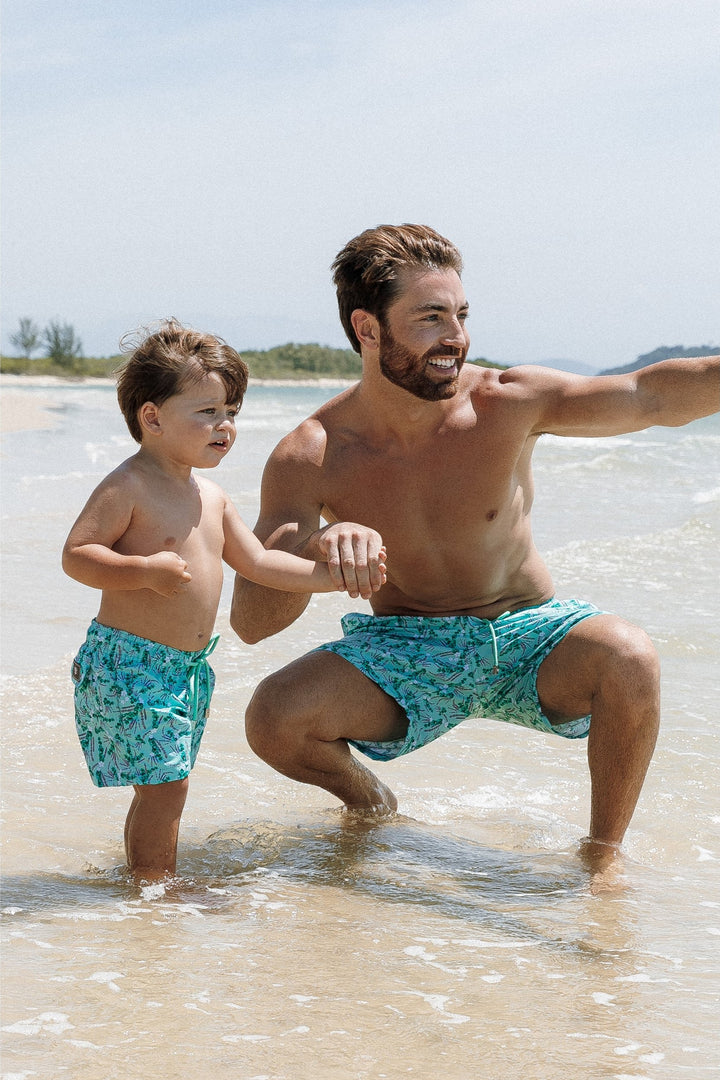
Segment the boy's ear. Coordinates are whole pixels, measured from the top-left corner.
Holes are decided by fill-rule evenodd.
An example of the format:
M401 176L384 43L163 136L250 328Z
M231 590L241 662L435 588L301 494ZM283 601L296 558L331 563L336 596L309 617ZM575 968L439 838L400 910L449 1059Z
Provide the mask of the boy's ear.
M351 323L360 344L366 348L371 349L378 349L380 340L379 327L379 320L369 312L363 309L358 308L353 311L351 315Z
M141 427L142 431L152 435L159 435L162 430L158 405L152 402L147 402L142 405L138 411L138 420Z

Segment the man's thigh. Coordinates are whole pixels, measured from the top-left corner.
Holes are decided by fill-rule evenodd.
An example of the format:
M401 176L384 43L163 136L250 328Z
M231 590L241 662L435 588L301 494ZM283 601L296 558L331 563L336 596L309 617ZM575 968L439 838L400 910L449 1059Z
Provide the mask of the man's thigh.
M370 679L342 657L328 651L311 652L294 661L265 679L256 690L253 700L253 708L267 709L276 715L284 715L290 723L302 725L306 734L325 741L332 741L339 738L370 742L402 739L407 732L407 717L398 703Z
M632 679L633 672L656 663L654 648L643 630L615 615L602 614L586 619L572 628L565 637L543 661L538 671L537 690L543 713L555 724L592 714L594 702L604 680Z

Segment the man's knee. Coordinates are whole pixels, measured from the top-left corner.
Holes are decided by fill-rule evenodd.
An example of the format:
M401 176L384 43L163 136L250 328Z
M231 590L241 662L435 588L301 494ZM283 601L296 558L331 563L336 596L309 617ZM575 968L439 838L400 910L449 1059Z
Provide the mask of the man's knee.
M646 632L640 628L623 620L618 620L615 629L614 647L615 657L621 664L626 665L653 678L659 675L660 666L657 651L652 641Z
M656 710L659 703L659 663L656 651L648 635L641 629L614 615L599 615L585 620L572 629L544 660L538 672L537 689L543 710L553 723L559 723L595 712L601 702L605 702L615 708L635 708L651 703Z
M269 676L258 684L247 707L245 717L245 728L247 740L251 749L264 760L269 761L278 755L287 738L287 727L289 716L288 695L282 692L277 673Z
M658 698L660 683L660 664L657 651L653 643L645 631L621 619L617 619L608 638L602 674L602 680L617 687L631 697Z

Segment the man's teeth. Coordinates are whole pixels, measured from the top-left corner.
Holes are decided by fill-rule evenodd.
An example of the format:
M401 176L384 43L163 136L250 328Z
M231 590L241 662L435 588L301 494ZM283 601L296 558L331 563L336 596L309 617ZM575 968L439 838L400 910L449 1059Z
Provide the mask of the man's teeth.
M430 364L444 368L450 368L455 366L456 360L453 358L434 358L429 361Z

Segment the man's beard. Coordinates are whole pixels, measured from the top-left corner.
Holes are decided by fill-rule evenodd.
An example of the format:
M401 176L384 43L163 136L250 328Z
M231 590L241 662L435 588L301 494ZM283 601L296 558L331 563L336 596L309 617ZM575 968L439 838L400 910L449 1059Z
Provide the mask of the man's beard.
M458 374L465 361L466 351L446 346L436 346L421 355L414 353L398 342L388 327L380 322L380 338L379 361L380 371L389 381L422 400L431 401L443 400L454 396L458 387L458 376L439 382L427 375L426 366L428 359L439 356L455 356Z

